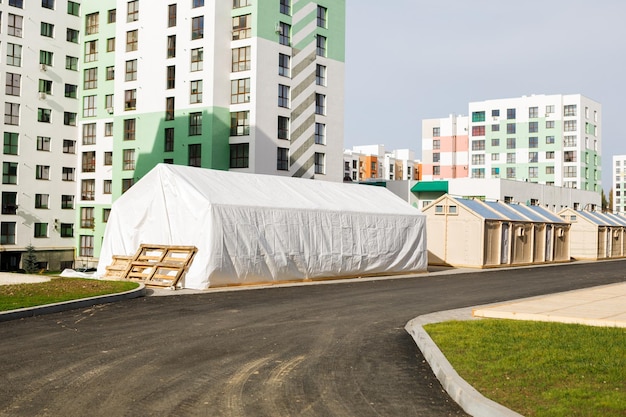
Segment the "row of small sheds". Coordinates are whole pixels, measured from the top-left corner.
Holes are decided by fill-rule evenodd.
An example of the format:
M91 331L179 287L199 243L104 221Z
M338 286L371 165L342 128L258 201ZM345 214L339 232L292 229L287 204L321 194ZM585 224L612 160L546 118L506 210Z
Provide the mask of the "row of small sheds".
M606 259L626 256L626 218L609 214L565 209L557 214L540 206L509 204L502 202L460 198L444 195L422 210L427 217L428 263L434 265L450 265L460 267L476 267L480 268L560 262L567 262L571 259Z

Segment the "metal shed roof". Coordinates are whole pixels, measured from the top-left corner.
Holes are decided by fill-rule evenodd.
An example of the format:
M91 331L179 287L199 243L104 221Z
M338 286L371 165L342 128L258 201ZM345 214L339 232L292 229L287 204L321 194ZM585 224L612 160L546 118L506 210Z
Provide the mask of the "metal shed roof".
M500 214L505 218L510 220L519 221L529 221L529 219L519 212L514 209L510 206L505 204L501 204L497 202L485 202L483 203Z
M456 199L454 200L463 205L470 210L473 211L485 219L492 220L507 220L507 217L494 212L490 210L486 207L478 200L466 199Z

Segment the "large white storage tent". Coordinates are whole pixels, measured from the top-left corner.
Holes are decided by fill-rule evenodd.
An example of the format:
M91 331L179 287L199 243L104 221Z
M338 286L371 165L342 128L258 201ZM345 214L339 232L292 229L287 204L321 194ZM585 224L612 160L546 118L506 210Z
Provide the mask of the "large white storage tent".
M159 164L125 193L113 204L104 237L97 273L102 276L115 255L133 256L141 243L151 244L196 246L198 251L183 281L185 288L204 289L209 287L248 283L386 274L425 271L427 267L425 216L385 188L274 176L230 172L163 164Z

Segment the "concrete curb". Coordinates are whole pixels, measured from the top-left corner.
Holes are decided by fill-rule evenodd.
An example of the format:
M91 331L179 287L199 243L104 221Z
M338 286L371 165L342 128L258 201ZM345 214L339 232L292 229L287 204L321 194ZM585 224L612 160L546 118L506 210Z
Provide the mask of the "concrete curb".
M144 284L140 284L138 288L128 291L122 293L110 294L50 304L0 312L0 322L53 313L74 309L87 307L99 304L104 304L129 299L145 296L146 289Z
M523 417L523 416L485 397L462 378L458 374L428 334L423 328L423 325L453 320L472 320L472 308L463 308L419 316L407 323L404 329L411 335L438 379L448 394L464 411L473 416L488 417Z

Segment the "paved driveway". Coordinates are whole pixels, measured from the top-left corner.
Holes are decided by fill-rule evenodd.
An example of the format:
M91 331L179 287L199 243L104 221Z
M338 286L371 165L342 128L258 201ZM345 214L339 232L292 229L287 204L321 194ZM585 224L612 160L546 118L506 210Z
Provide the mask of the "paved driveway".
M466 415L442 390L404 327L407 321L421 314L622 281L626 260L492 271L467 274L426 276L378 281L206 293L180 296L143 298L0 324L0 416L168 416L447 416Z

